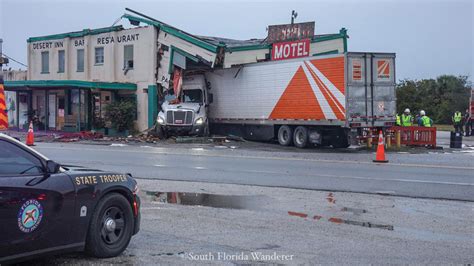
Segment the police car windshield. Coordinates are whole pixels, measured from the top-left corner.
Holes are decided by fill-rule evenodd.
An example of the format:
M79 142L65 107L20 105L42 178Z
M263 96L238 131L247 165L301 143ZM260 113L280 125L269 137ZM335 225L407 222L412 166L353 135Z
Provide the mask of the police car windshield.
M199 89L186 89L188 90L183 90L183 102L192 103L202 103L202 91Z

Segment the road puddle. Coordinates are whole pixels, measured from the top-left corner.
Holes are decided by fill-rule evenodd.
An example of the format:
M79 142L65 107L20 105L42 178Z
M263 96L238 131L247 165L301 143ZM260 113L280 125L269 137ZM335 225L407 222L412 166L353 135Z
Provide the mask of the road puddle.
M246 209L251 210L258 209L264 204L267 197L258 195L225 195L202 193L173 192L160 192L146 191L146 195L152 196L152 201L171 204L194 206L201 206L217 208L234 209Z

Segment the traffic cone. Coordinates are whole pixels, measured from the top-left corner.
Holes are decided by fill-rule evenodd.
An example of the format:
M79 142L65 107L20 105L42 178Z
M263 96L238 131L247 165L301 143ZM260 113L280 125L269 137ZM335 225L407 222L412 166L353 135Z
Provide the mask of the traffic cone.
M31 146L35 146L34 141L34 136L33 125L31 121L29 127L29 128L26 140L26 145Z
M374 159L373 162L382 163L387 163L388 161L385 157L384 139L383 136L382 131L379 131L379 137L377 149L375 161Z

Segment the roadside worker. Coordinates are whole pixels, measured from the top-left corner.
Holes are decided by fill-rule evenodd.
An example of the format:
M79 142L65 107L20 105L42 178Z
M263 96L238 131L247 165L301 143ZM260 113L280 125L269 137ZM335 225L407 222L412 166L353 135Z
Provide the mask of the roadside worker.
M466 136L470 136L472 133L472 118L469 109L466 109L466 111L464 117L465 135Z
M401 119L399 114L397 112L396 117L396 126L401 126Z
M433 121L427 116L424 110L421 110L420 113L420 117L418 121L419 126L426 127L431 127L433 125Z
M463 131L462 126L462 115L460 111L456 111L453 116L452 119L453 125L456 133L457 132L461 132Z
M412 126L413 121L413 117L411 116L410 111L407 107L404 111L404 112L401 117L401 125L405 127L410 126Z

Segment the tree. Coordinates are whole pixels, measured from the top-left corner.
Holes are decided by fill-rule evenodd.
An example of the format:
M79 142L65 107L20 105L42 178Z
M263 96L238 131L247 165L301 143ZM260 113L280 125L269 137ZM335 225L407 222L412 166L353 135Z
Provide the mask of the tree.
M408 107L413 114L417 114L420 110L425 110L428 116L432 118L434 123L443 124L447 124L451 123L451 117L455 111L459 111L464 112L468 107L471 88L471 85L466 76L441 75L436 79L410 80L403 80L396 86L397 106L397 113L401 114Z
M106 119L110 121L115 129L120 132L127 130L133 129L134 121L135 119L137 106L135 102L130 100L121 100L113 102L106 107Z

